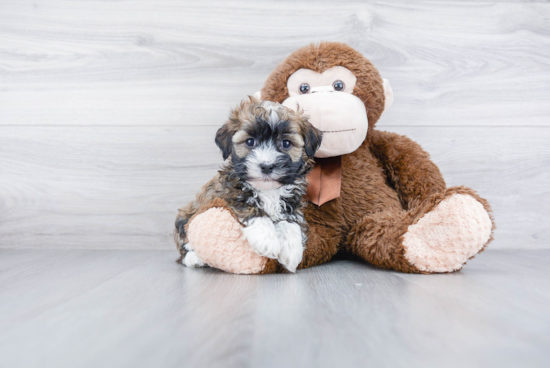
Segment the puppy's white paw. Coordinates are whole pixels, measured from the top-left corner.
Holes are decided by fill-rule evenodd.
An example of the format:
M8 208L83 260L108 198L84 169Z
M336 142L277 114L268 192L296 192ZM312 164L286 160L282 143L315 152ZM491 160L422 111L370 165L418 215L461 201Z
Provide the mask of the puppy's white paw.
M183 261L184 265L187 267L191 267L195 268L206 267L207 265L198 257L194 251L188 251Z
M302 232L298 224L285 221L281 221L275 225L276 232L281 246L281 250L279 255L278 260L288 271L295 272L297 267L300 263L303 255Z
M247 240L250 245L257 254L270 258L277 259L280 253L281 248L274 225L271 219L267 217L258 217L252 219L248 222L247 226L243 228L243 238Z

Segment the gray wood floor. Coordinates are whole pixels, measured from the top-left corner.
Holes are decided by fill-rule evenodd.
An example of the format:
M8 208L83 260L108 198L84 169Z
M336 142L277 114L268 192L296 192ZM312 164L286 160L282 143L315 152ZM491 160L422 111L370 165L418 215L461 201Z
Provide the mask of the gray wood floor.
M0 367L383 367L547 367L550 360L550 250L490 250L479 255L460 273L437 275L411 275L385 271L355 261L341 260L298 272L294 275L243 276L227 274L211 269L187 269L174 262L176 256L171 251L87 250L0 250Z

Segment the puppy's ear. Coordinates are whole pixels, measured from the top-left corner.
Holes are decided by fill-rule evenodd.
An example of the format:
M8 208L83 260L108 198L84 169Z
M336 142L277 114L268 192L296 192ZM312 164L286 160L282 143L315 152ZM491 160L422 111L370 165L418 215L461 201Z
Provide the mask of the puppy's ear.
M306 153L308 157L312 158L317 150L318 150L321 144L322 140L322 132L316 128L308 122L305 122L304 138L304 148Z
M232 149L232 138L236 131L233 126L232 122L227 122L218 130L216 135L215 142L217 146L221 149L224 161L228 158L231 153Z

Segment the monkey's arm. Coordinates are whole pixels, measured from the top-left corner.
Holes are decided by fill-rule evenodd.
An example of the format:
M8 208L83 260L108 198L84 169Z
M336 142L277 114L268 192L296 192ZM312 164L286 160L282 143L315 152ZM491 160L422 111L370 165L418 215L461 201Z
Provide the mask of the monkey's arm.
M446 190L446 185L441 173L438 168L431 160L428 153L423 150L419 144L406 137L394 133L384 132L374 130L371 136L370 143L370 147L372 152L380 161L385 169L388 180L398 193L403 207L407 210L414 206L413 202L420 203L427 199L430 196L437 193L442 193Z

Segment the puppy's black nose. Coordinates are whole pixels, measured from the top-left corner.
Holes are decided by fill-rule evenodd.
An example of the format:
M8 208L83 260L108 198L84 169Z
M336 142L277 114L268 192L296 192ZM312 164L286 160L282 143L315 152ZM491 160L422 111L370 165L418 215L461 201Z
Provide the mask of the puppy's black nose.
M262 173L267 174L273 173L272 172L275 165L271 164L260 164L260 166Z

